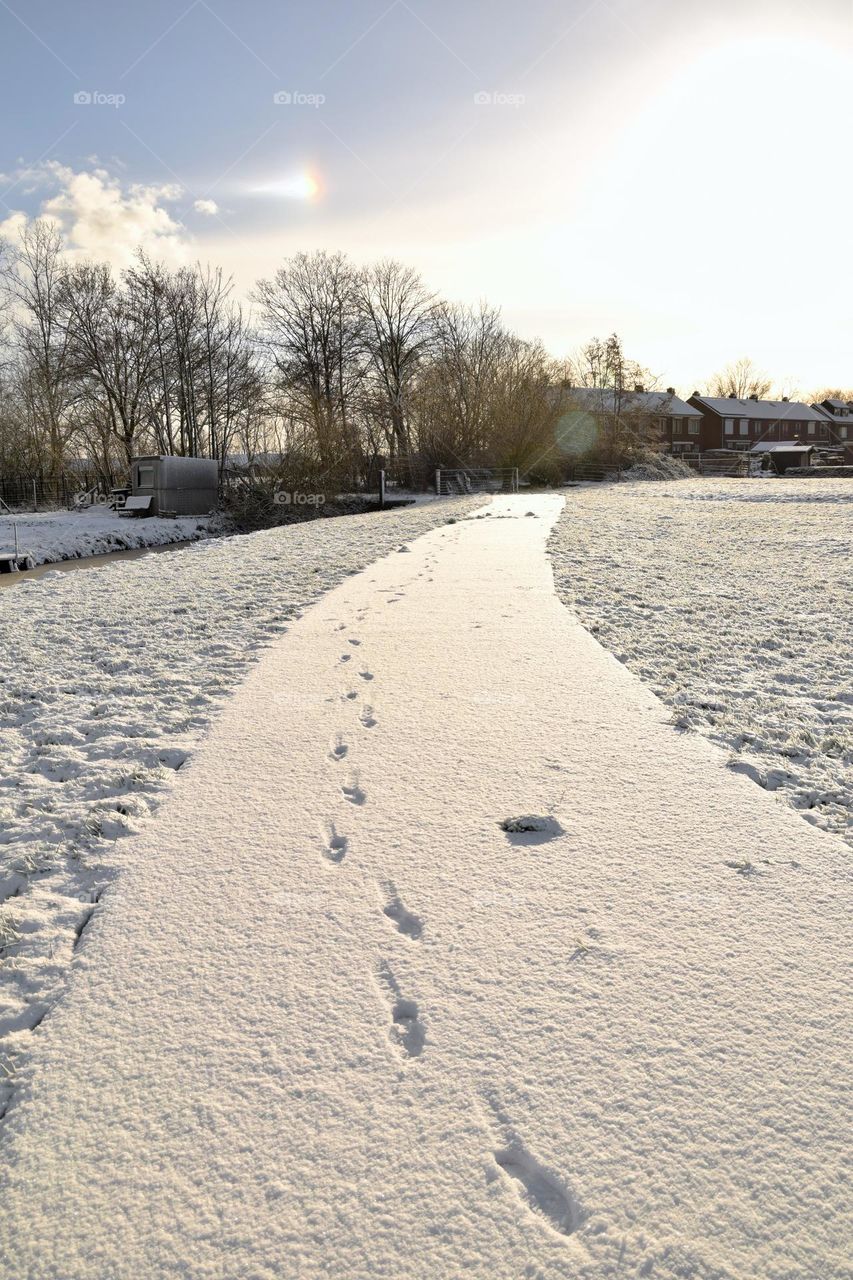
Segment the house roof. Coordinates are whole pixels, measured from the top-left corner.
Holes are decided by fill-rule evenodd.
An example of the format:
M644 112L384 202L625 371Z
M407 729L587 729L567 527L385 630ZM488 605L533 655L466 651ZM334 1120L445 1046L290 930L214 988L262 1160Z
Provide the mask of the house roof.
M836 424L840 421L849 422L853 419L853 407L840 400L831 399L812 406L822 418ZM824 407L830 405L832 409Z
M814 446L801 444L797 441L792 441L788 442L763 442L755 444L750 450L750 453L809 453L814 451Z
M786 419L798 421L824 421L823 416L813 408L801 402L695 396L694 400L721 417L745 417L756 420L775 422Z
M645 413L657 416L673 416L700 417L702 413L677 396L662 392L638 392L625 390L621 394L618 407L622 413ZM606 388L579 388L571 387L566 389L566 393L575 404L593 413L615 413L617 405L617 394L615 390Z

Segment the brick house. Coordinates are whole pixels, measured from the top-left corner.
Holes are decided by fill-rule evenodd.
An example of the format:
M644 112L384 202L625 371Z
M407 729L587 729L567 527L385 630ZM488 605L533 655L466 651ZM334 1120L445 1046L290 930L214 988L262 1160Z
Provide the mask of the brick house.
M702 451L720 449L748 452L758 444L790 441L819 447L830 444L830 429L825 415L808 405L785 398L779 401L763 400L754 395L745 399L702 396L694 393L687 402L700 412L702 417L697 446Z
M843 450L843 459L847 465L853 464L853 404L837 399L829 398L811 406L825 421L829 437L829 445L838 450Z
M642 385L636 385L630 390L617 391L612 389L564 387L562 393L571 412L588 415L597 421L602 438L617 432L616 423L622 424L624 436L664 452L696 452L702 416L701 412L679 398L671 387L663 391L646 391Z

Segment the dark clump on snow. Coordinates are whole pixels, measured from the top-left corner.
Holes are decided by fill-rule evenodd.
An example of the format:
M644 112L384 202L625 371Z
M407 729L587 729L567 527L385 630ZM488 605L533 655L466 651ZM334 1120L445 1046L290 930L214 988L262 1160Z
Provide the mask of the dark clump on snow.
M541 843L563 834L563 829L554 817L548 815L523 815L512 818L506 818L499 823L500 828L505 832L514 843L532 844Z

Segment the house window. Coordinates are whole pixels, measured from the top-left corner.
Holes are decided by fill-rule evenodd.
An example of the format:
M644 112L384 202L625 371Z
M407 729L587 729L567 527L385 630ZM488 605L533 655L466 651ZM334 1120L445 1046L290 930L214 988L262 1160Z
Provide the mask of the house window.
M815 435L815 423L809 421L808 426L808 435Z
M675 417L672 420L672 433L674 436L683 434L683 419Z
M699 435L700 430L700 426L698 422L691 420L688 424L688 433L694 436Z
M749 420L742 420L739 424L739 434L742 436L747 436L749 433Z
M154 481L154 468L151 466L138 466L137 471L137 488L153 487Z
M724 430L726 435L734 435L734 423L732 419L725 419L724 426Z
M839 435L841 439L848 439L848 429L846 425L839 427Z

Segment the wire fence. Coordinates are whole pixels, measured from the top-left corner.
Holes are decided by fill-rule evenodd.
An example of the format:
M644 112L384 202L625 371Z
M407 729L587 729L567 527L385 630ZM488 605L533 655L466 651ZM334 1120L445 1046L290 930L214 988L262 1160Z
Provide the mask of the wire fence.
M0 506L14 510L36 511L71 507L78 503L78 495L87 494L93 496L107 492L109 485L97 473L75 472L51 476L42 474L30 475L0 475Z
M435 491L440 496L453 496L477 493L517 493L519 489L519 472L517 467L492 468L480 467L461 467L448 469L442 468L435 471Z
M750 472L750 458L747 452L725 456L710 454L682 454L678 455L681 461L700 475L715 477L746 477Z
M578 462L566 465L566 480L571 481L602 481L609 480L618 482L622 480L623 474L623 469L620 465L592 462Z

